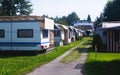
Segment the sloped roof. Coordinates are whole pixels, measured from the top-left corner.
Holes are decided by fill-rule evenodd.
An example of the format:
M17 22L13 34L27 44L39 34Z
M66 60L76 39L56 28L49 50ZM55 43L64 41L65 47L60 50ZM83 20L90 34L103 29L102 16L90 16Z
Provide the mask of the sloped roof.
M102 28L113 28L120 27L120 22L103 22L102 24Z
M57 25L59 24L54 24L54 29L62 29Z
M56 25L57 25L62 29L68 30L67 26L60 24L56 23Z
M66 31L68 29L67 26L63 25L62 26Z

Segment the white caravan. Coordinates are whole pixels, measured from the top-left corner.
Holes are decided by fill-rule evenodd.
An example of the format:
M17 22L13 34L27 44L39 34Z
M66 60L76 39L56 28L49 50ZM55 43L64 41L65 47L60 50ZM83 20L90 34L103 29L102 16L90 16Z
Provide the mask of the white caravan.
M44 50L48 48L49 48L50 43L49 34L49 29L54 29L54 21L50 19L41 17L39 16L14 16L10 17L6 16L2 16L1 18L0 16L0 50L9 50L26 51L37 51Z

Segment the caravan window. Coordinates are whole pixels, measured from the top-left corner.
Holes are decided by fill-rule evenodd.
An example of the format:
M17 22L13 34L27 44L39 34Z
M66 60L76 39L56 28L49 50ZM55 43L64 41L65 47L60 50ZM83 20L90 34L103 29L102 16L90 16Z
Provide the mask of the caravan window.
M43 31L42 29L43 37L43 38L47 38L48 36L48 30L44 29Z
M17 33L18 35L17 34L18 38L33 38L33 29L18 29Z
M5 32L2 28L2 30L0 30L0 38L4 38L5 36Z

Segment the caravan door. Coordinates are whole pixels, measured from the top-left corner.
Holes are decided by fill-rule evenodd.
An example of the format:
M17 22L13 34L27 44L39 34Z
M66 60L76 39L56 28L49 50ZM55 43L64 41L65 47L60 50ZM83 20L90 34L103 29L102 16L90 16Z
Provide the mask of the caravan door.
M0 50L11 50L12 47L11 44L12 39L11 38L12 34L10 33L12 32L11 29L12 27L10 22L0 22Z

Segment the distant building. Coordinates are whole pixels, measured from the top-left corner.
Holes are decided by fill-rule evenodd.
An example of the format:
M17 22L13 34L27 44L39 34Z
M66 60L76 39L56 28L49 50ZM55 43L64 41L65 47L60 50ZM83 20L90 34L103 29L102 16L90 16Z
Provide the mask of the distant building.
M86 33L85 31L87 31L93 32L93 23L91 23L86 20L82 20L82 21L75 23L74 22L74 27L80 29L84 36Z
M83 20L80 22L74 23L74 27L79 28L81 30L93 30L93 23L89 23L88 21L84 20Z

